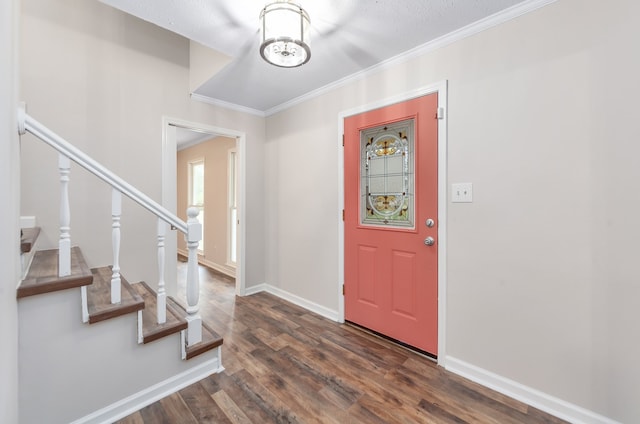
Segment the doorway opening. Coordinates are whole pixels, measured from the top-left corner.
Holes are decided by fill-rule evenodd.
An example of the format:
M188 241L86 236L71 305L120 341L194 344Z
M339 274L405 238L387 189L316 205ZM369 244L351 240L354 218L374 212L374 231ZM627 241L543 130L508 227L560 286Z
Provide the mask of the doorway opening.
M245 212L244 208L245 184L244 171L245 133L179 119L164 117L163 122L163 170L162 199L163 205L182 219L186 218L186 207L195 207L200 211L198 218L203 225L203 239L198 252L199 263L230 279L235 279L235 291L237 295L245 295L244 270L245 235ZM181 236L166 237L167 257L177 259L167 263L167 274L172 282L176 282L180 273L180 255L186 255L186 246ZM166 286L168 294L177 295L177 283Z

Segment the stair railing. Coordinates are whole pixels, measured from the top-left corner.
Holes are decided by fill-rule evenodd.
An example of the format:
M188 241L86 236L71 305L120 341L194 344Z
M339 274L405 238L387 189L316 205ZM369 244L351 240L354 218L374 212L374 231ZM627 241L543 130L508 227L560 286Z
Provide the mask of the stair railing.
M192 207L187 210L188 220L185 222L152 199L55 133L26 113L26 109L23 103L18 109L18 129L20 135L30 133L59 152L59 167L61 187L60 208L59 277L71 275L71 264L70 213L68 188L70 177L70 161L75 162L108 184L112 187L112 236L113 260L111 283L111 303L119 303L121 283L119 261L120 239L121 195L125 195L158 217L157 232L158 265L159 275L157 298L157 320L160 325L166 322L166 296L164 272L165 264L165 236L167 223L184 234L188 249L187 284L187 318L188 323L186 344L190 346L202 341L202 322L199 312L199 281L197 265L197 248L202 236L202 225L197 221L198 210Z

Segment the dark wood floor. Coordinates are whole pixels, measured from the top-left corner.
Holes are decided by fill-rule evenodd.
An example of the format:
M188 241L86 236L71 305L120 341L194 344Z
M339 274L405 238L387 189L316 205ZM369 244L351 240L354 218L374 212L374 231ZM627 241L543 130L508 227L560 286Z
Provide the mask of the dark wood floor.
M142 423L478 423L559 423L563 421L443 370L428 359L347 325L340 325L266 293L236 298L234 280L201 267L201 316L224 338L223 357L224 372L213 375L139 411L118 422L122 424ZM184 265L179 265L180 272L184 272Z

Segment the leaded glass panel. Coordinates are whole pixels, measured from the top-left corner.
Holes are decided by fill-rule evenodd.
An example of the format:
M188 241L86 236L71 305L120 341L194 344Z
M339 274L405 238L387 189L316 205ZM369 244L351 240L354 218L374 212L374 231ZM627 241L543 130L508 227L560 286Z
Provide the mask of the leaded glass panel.
M360 131L361 158L360 175L361 180L360 191L361 224L377 225L388 227L414 227L414 222L414 119Z

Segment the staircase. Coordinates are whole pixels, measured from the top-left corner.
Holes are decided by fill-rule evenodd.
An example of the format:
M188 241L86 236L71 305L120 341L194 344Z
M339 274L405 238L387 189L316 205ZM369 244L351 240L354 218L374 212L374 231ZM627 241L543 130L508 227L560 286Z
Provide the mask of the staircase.
M55 249L38 250L36 246L41 233L51 235L51 229L41 229L35 226L22 229L20 249L23 267L23 279L17 289L19 315L20 365L21 386L20 401L21 423L44 422L102 423L111 422L163 397L209 374L222 371L221 358L222 338L202 321L198 313L199 290L196 249L201 236L201 229L193 210L188 211L189 221L184 222L40 124L20 109L19 116L21 134L29 132L58 150L61 187L61 204L51 208L60 210L59 246ZM112 186L112 264L96 267L88 265L79 246L71 246L68 193L70 161L77 163ZM158 293L144 281L131 283L121 274L119 265L121 194L124 194L157 216ZM167 224L184 233L190 250L187 278L186 306L164 292L164 241Z
M93 324L128 314L137 314L138 326L138 343L145 344L180 332L181 344L184 348L183 359L189 359L222 345L223 339L207 325L203 324L202 341L187 347L185 333L187 329L186 308L172 297L168 297L166 308L166 321L160 324L156 322L157 308L157 293L143 281L132 284L121 276L121 301L115 304L111 303L111 285L112 267L108 266L89 268L79 247L71 247L71 274L64 277L58 277L58 249L54 249L35 251L31 265L17 290L17 299L64 290L86 288L86 297L87 323ZM23 229L23 238L21 249L23 254L29 254L40 232L38 227Z

